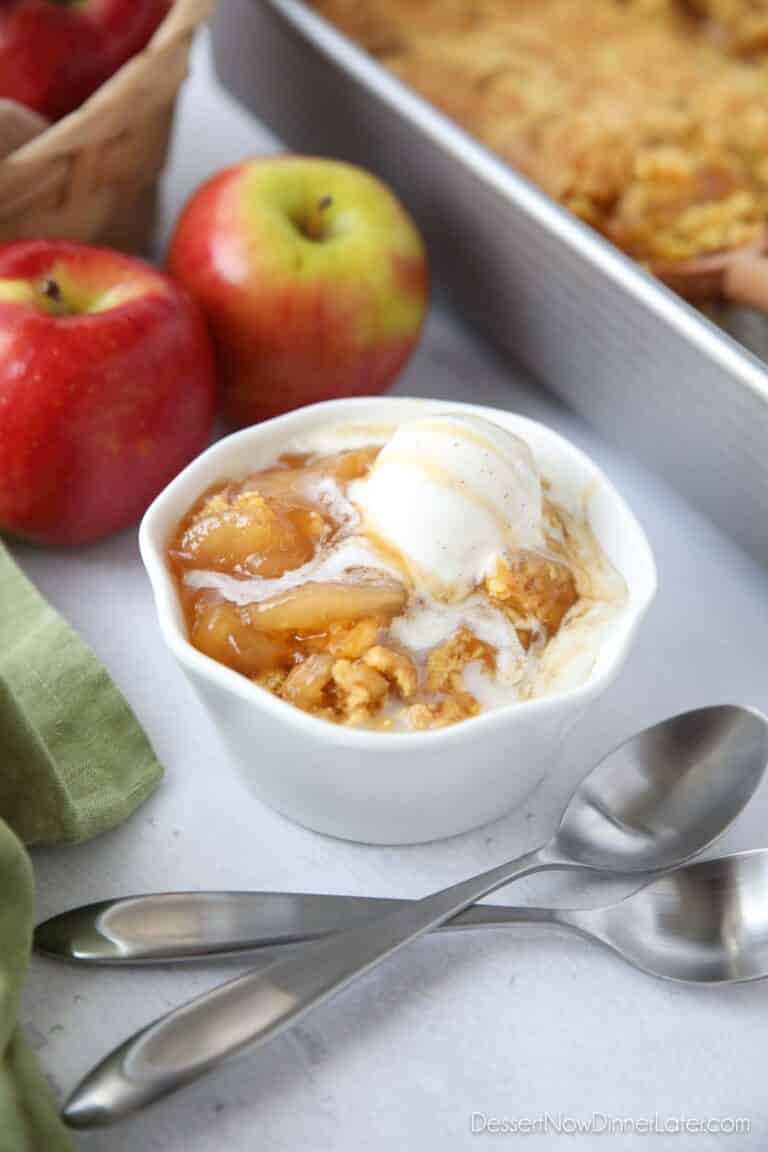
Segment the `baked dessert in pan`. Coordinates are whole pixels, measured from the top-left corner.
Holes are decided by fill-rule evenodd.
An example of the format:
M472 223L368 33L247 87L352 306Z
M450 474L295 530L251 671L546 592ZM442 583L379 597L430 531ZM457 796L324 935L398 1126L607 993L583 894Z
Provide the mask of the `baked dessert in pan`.
M314 7L405 81L543 189L633 257L656 268L728 251L761 247L768 208L768 0L419 0L313 0Z

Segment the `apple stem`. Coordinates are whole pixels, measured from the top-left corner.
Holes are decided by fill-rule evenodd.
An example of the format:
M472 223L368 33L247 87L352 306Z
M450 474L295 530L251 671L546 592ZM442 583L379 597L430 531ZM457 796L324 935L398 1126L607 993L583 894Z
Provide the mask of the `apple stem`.
M41 294L53 302L58 304L62 302L62 296L61 287L55 279L51 278L46 278L41 285Z
M333 202L333 198L329 195L324 195L317 200L315 204L309 212L304 223L304 233L310 240L318 241L323 238L324 230L324 214Z

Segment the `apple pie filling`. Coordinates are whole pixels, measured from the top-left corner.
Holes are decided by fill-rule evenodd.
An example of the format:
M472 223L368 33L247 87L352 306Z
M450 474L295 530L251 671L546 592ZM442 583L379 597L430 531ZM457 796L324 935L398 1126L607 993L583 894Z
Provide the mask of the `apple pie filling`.
M526 445L492 425L436 419L403 425L398 436L383 435L386 442L285 453L269 467L207 490L179 525L168 551L193 646L300 709L331 722L387 730L425 730L452 724L498 706L547 694L588 675L599 647L598 632L624 597L623 583L602 553L582 513L559 504L539 479ZM430 436L438 446L442 463L409 456L407 430L414 424L414 437L429 455ZM381 516L376 484L398 504L400 521ZM501 513L511 498L517 502L508 522ZM456 531L457 514L471 549ZM505 457L509 441L520 454Z

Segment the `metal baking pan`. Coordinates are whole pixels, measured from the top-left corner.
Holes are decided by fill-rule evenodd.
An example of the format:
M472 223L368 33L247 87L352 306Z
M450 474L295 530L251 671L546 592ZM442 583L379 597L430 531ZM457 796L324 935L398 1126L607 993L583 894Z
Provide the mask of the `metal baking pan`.
M768 368L752 354L521 177L298 0L229 0L220 5L213 29L214 59L221 82L293 149L345 158L369 167L394 186L412 210L427 237L433 268L451 303L473 327L551 387L605 435L669 480L693 503L764 564L768 564Z

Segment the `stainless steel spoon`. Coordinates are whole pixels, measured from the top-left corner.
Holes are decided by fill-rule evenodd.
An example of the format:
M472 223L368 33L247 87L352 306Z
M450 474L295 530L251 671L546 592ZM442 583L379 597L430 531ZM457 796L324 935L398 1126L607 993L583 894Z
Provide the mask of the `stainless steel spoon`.
M109 1124L191 1082L228 1056L263 1043L289 1027L310 1010L412 940L445 922L488 894L525 874L553 868L579 868L611 873L629 873L672 868L700 852L729 826L751 797L764 775L768 754L768 721L758 713L728 705L683 714L642 732L605 758L576 789L553 839L535 851L310 946L259 971L249 973L183 1005L129 1038L87 1075L64 1106L64 1118L72 1127L93 1128Z
M729 983L768 977L768 848L686 865L657 878L612 905L587 909L474 905L439 927L439 931L503 927L522 924L545 924L570 928L611 948L636 968L660 978L693 983ZM229 955L235 950L304 944L412 903L400 900L276 893L191 893L137 898L111 905L129 911L132 920L151 908L150 915L164 914L168 903L180 912L184 938L155 936L153 945L144 933L123 935L126 953L108 952L110 963L136 963L136 955L158 961L158 950L165 945L163 961ZM85 938L87 950L74 952L79 960L99 963L102 935ZM62 956L64 935L53 940ZM230 928L237 921L240 929L233 938ZM196 912L203 911L203 920L196 921Z

